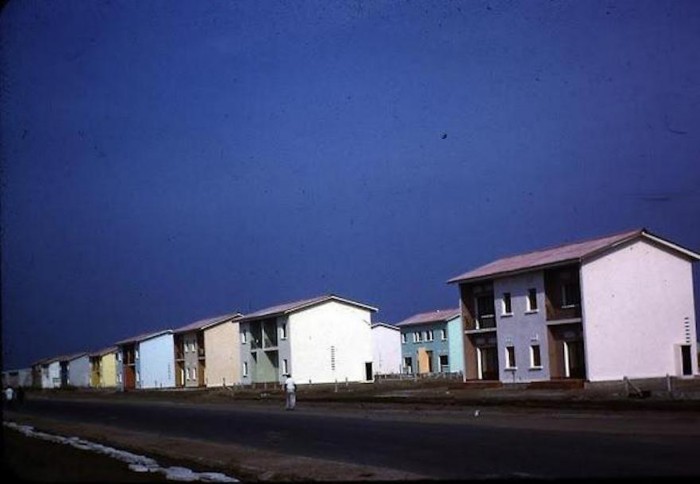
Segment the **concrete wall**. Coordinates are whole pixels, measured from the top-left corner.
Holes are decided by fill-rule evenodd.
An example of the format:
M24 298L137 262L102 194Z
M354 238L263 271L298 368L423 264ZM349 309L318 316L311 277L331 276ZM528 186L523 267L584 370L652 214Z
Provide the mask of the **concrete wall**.
M240 372L240 346L239 323L229 321L203 330L206 352L205 378L207 387L216 387L240 383L241 379Z
M464 345L463 336L464 338L461 316L458 316L447 322L448 346L450 365L450 370L453 372L460 372L464 373L465 368L464 363Z
M90 387L90 374L91 372L89 358L88 354L69 361L68 366L68 384L72 386L81 387Z
M376 374L391 374L400 373L401 369L401 354L400 329L393 329L378 325L372 328L373 356L373 372Z
M143 388L163 388L175 386L174 373L174 339L172 333L167 333L138 343L139 353L139 358L137 361L137 369L139 373L139 381L136 387Z
M59 361L53 361L48 366L48 370L47 377L45 380L46 386L42 385L43 388L59 388L61 385L61 366Z
M548 348L546 318L546 305L544 289L544 276L542 271L535 271L526 274L494 280L493 286L497 329L499 372L499 380L505 383L513 383L546 380L550 378L548 356ZM530 346L539 344L542 365L540 369L530 368ZM537 289L537 311L528 311L527 297L529 288ZM511 369L506 368L506 346L514 346L516 369ZM511 293L511 315L504 313L503 293Z
M246 384L261 382L277 382L281 383L285 380L287 375L284 371L284 360L287 360L287 371L292 373L291 342L291 335L289 329L289 320L287 316L280 316L275 319L275 329L277 336L277 346L270 348L262 348L252 349L252 342L251 326L260 325L261 321L245 322L239 323L240 370L239 374L241 383ZM286 337L282 337L282 327L286 327ZM245 342L242 333L246 335ZM244 373L247 367L247 374ZM274 357L277 361L272 361Z
M589 381L616 380L626 376L632 378L656 377L681 374L679 345L691 344L691 355L696 354L697 349L691 262L644 240L640 240L583 264L581 274L581 282L587 373ZM697 361L693 360L693 373L698 374Z
M372 362L373 356L372 350L371 311L335 301L329 301L322 304L291 314L288 321L288 331L291 354L290 369L297 383L327 383L347 381L354 382L366 381L365 364Z

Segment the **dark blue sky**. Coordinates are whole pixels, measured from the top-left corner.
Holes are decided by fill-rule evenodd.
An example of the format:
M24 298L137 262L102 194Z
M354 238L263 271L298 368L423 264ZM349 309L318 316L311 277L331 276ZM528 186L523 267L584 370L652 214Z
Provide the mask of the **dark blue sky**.
M39 358L98 348L139 332L183 325L197 319L237 310L242 312L331 292L377 306L376 320L394 323L417 312L457 305L457 289L445 280L498 257L642 226L696 251L700 243L700 1L347 2L92 2L63 0L59 2L10 1L0 17L2 76L2 331L5 368L24 366Z

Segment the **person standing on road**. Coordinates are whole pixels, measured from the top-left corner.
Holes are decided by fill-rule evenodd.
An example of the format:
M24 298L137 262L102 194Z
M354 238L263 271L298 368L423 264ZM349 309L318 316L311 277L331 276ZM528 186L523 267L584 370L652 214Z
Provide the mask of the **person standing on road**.
M11 386L7 386L4 391L4 399L6 403L7 408L13 408L14 404L14 390Z
M286 410L294 410L296 402L296 385L293 379L291 374L288 374L287 378L284 383L286 395Z

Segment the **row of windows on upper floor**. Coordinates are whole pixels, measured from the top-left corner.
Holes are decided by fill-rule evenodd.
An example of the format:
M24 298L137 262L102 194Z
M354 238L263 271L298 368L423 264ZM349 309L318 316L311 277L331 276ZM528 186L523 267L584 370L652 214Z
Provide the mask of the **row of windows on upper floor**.
M580 289L578 283L568 283L561 286L561 307L566 308L575 307L580 305ZM477 317L487 317L495 315L495 307L493 293L475 297ZM537 288L528 288L526 296L526 312L538 312ZM513 314L512 307L512 292L504 292L500 298L501 306L501 314L508 316Z
M282 340L287 340L287 327L286 323L282 323L278 329L279 338ZM241 330L240 335L241 344L246 344L250 337L249 331Z
M434 340L434 330L427 330L425 331L418 331L412 332L412 339L413 343L429 342ZM440 329L440 341L447 341L447 331L444 329ZM401 333L401 340L402 344L407 343L407 333Z

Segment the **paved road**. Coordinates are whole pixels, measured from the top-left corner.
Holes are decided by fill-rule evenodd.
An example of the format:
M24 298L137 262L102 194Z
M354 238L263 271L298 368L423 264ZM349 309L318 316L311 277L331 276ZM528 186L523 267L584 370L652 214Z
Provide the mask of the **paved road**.
M366 419L339 414L307 411L284 412L278 409L239 408L139 402L117 403L103 401L37 400L28 401L20 411L29 414L88 423L110 424L122 428L156 433L162 435L200 439L224 443L235 443L290 454L398 469L443 479L470 479L516 477L553 478L679 476L700 476L697 461L698 434L672 435L592 432L521 429L471 424L463 419L453 423L414 421L409 414L401 419Z

